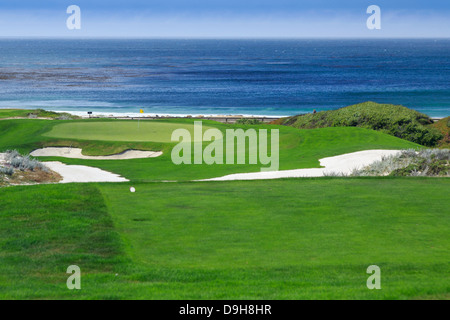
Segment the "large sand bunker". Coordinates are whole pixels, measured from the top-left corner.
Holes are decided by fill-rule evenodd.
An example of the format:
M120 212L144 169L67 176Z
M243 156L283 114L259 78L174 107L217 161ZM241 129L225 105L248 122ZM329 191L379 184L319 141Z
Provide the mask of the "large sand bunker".
M59 174L63 179L58 183L68 183L77 182L81 183L92 182L126 182L130 180L113 173L96 168L87 166L75 165L67 165L60 162L43 162L44 165L51 170ZM0 164L5 164L5 154L0 152Z
M90 182L125 182L130 181L116 174L96 168L92 167L77 165L67 165L60 162L44 162L43 164L53 171L56 172L64 178L59 183L68 183L77 182L81 183Z
M38 157L60 157L80 159L95 160L125 160L130 159L151 158L161 156L162 152L147 151L133 150L128 150L124 152L118 154L103 156L86 156L82 154L82 149L78 148L62 147L46 147L48 148L38 149L30 153L31 156Z
M321 165L326 168L297 169L291 170L247 173L236 174L232 174L221 177L201 180L199 181L218 181L241 180L252 180L269 179L290 178L313 177L322 177L328 174L350 174L355 169L360 169L371 164L376 161L380 160L386 156L399 154L400 150L366 150L337 156L324 158L319 160Z

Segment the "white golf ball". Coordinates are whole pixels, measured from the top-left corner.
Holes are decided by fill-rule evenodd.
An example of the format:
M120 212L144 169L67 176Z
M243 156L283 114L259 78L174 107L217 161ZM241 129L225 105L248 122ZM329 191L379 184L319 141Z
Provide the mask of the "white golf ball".
M130 192L134 193L136 190L134 187L130 187Z

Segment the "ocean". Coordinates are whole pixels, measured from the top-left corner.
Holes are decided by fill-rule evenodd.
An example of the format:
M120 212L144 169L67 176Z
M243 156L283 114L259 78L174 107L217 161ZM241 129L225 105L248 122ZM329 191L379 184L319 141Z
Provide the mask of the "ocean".
M0 39L0 108L41 108L60 111L81 112L93 111L107 114L134 113L142 109L146 114L209 115L254 115L285 116L337 108L366 101L404 105L435 117L450 116L450 39L414 40L156 40L133 40L91 39L87 40L25 39Z

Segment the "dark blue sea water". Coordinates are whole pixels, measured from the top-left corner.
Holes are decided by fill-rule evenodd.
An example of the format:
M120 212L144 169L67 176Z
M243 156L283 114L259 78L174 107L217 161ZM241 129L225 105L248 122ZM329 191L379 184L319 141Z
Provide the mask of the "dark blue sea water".
M450 40L36 40L2 39L0 43L0 107L40 107L53 110L84 111L98 111L107 113L136 112L142 108L146 113L167 114L228 114L289 115L337 108L369 100L384 103L401 104L433 116L450 116Z

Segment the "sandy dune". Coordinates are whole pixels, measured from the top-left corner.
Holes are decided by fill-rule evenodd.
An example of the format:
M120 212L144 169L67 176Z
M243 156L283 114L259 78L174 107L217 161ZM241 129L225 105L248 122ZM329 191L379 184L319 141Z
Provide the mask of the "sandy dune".
M378 160L381 160L383 156L395 155L399 153L399 150L367 150L320 159L320 164L326 168L299 169L278 171L234 174L216 178L200 180L198 181L218 181L241 180L277 179L282 178L318 177L321 177L328 173L337 173L350 174L355 169L360 169Z
M31 156L38 157L44 156L53 157L60 157L80 159L97 160L122 160L144 158L151 158L161 156L162 152L147 151L133 150L128 150L119 154L104 156L88 156L82 155L82 149L78 148L60 147L46 147L48 148L38 149L30 153Z
M96 168L92 167L77 165L67 165L60 162L43 162L49 169L61 175L64 179L59 183L86 182L125 182L129 181L129 180L112 173Z

